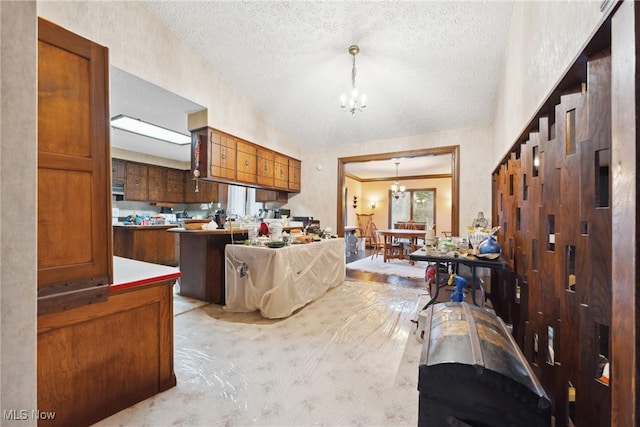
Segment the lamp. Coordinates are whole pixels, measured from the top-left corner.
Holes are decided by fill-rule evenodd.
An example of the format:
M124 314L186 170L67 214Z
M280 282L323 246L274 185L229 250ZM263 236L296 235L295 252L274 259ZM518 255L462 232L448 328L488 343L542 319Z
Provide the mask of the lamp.
M374 210L375 210L376 206L376 201L371 201L371 209Z
M111 118L111 126L118 129L144 136L179 145L186 145L191 143L191 136L183 134L137 119L124 115L119 115Z
M352 55L352 85L351 96L347 105L347 96L344 94L342 94L341 99L341 108L344 110L349 112L353 115L357 111L363 111L364 108L366 108L366 95L362 94L359 100L355 82L356 78L356 72L355 57L359 52L360 48L356 45L352 45L348 48L348 52Z
M398 176L398 170L399 162L395 162L396 168L396 180L392 186L391 184L391 196L397 200L400 198L405 196L405 186L403 186L399 185Z

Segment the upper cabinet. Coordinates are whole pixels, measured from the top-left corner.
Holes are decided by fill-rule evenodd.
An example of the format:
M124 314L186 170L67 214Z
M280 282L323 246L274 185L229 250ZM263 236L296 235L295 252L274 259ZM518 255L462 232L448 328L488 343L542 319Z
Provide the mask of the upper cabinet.
M301 161L294 159L248 141L246 141L212 128L203 128L192 131L191 177L222 183L242 185L269 190L285 190L289 192L301 192L300 171Z
M275 153L269 149L258 147L257 152L257 183L262 186L270 187L274 187L274 159Z
M149 201L148 176L148 171L149 165L132 162L126 162L126 169L125 198L127 200L145 201Z
M112 159L112 183L124 184L126 179L126 162L122 160L116 159Z
M166 192L168 175L167 172L167 168L161 167L162 166L148 165L148 201L168 201Z
M110 163L108 116L108 50L103 47L45 20L38 19L38 260L38 315L59 311L107 299L109 286L113 277L112 256Z
M276 153L275 152L274 159L274 187L279 189L289 190L289 158L286 156Z
M290 157L289 162L289 188L288 186L290 192L301 192L301 163L299 160L291 159Z
M257 149L256 145L242 140L237 140L236 163L237 167L236 172L236 177L238 181L242 183L253 184L257 184L257 178L256 174L257 168Z
M207 144L208 148L204 153L206 158L206 153L210 152L210 165L207 175L200 178L215 177L227 180L236 180L236 150L237 140L232 136L220 133L210 129L204 129L195 134L205 139L208 134L208 141L201 141Z

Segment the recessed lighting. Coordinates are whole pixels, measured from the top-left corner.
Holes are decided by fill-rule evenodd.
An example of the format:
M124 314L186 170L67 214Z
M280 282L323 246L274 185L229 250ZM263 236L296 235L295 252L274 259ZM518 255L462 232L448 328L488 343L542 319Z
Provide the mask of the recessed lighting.
M163 141L179 145L186 145L191 143L191 137L187 135L168 129L137 119L124 115L119 115L111 118L111 126L118 129Z

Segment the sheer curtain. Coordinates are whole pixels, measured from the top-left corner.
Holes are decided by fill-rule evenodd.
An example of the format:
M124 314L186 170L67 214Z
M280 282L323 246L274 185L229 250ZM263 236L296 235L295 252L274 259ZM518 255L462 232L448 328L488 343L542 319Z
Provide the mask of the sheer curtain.
M230 185L229 184L228 188L227 215L231 216L254 215L258 213L259 209L263 207L263 204L255 202L255 189L240 186Z

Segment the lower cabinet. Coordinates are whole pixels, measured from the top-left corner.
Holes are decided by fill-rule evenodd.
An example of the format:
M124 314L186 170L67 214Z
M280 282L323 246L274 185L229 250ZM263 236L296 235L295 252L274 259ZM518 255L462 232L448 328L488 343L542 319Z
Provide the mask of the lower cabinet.
M166 232L168 229L177 227L177 225L153 225L149 226L113 226L113 246L114 256L118 256L131 259L157 264L172 266L177 266L179 262L179 238L173 233Z
M107 301L38 317L37 348L37 391L38 411L42 413L55 412L55 419L39 419L38 425L55 426L88 426L176 385L173 362L173 279L111 292Z

